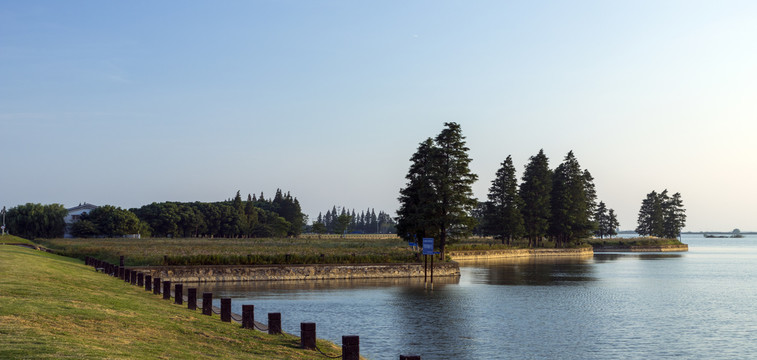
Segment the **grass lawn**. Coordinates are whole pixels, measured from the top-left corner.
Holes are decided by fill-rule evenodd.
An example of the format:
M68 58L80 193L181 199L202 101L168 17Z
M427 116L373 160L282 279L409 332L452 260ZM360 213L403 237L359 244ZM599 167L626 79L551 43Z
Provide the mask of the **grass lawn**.
M299 337L287 335L269 335L262 332L243 329L238 324L221 322L218 316L203 316L200 311L188 311L185 305L177 305L141 288L94 271L77 260L17 246L0 245L0 359L29 358L64 358L87 359L121 358L138 359L324 359L318 352L299 349ZM341 354L341 348L320 339L317 345L329 354Z
M23 244L34 245L34 243L33 242L26 239L11 235L5 234L7 235L0 235L0 244Z
M351 238L253 238L241 239L177 238L173 239L163 238L130 239L118 238L90 239L37 239L38 242L62 255L83 259L88 256L113 263L118 263L120 254L125 256L125 265L130 266L159 265L224 265L257 264L374 263L402 263L415 261L415 254L404 241L396 237L387 239L363 238Z

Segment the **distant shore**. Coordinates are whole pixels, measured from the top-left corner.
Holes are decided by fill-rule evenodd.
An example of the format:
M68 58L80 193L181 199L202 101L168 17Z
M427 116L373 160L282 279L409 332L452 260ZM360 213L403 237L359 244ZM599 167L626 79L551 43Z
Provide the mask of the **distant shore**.
M592 250L596 253L607 252L684 252L688 251L688 244L681 244L679 245L633 245L621 246L617 245L611 246L597 246Z

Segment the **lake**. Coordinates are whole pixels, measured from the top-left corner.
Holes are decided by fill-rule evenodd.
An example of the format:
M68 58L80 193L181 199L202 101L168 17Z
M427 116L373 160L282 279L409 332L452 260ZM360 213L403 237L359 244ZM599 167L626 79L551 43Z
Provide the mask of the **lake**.
M202 284L199 291L213 291L216 307L220 297L232 297L232 311L241 314L241 304L254 304L256 321L267 322L267 312L281 312L284 331L300 336L300 322L316 322L317 336L341 344L341 335L360 335L361 354L371 359L398 359L400 355L421 355L423 359L582 359L687 358L728 359L753 357L757 350L757 238L751 234L741 239L707 239L701 236L683 236L691 251L684 253L602 253L587 257L526 259L480 263L461 262L461 277L452 279L436 278L433 290L424 287L423 279L397 279L375 280Z

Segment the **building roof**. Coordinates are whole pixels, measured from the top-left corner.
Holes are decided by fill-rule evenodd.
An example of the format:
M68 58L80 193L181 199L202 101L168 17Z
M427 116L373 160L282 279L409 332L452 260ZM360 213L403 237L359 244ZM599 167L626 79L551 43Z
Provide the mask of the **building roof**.
M79 204L78 206L66 209L70 212L80 210L92 210L96 208L98 208L98 206L84 202L83 204Z

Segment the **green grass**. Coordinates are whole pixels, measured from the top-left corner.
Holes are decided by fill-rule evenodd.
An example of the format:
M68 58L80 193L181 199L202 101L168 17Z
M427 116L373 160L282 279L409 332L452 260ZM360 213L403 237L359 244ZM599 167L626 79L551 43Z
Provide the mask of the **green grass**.
M94 271L77 260L17 246L0 245L0 359L27 358L44 358L101 359L107 358L150 359L324 359L316 352L299 349L299 338L291 335L270 335L257 331L242 329L238 324L221 322L218 316L209 317L168 301L143 289ZM329 354L341 353L341 349L329 342L318 340L318 346Z
M673 245L683 245L683 243L677 239L648 237L637 237L633 238L621 238L599 239L592 239L587 242L594 247L617 247L640 246L650 246Z
M35 245L35 243L29 240L15 236L6 234L7 235L0 235L0 244L20 244Z
M415 254L404 241L397 238L379 239L349 238L337 239L297 238L231 239L187 238L170 239L164 238L129 239L118 238L94 239L37 239L38 242L62 255L82 259L89 256L113 263L117 263L120 255L125 255L125 264L129 266L172 265L231 265L264 264L307 264L403 263L415 261Z

